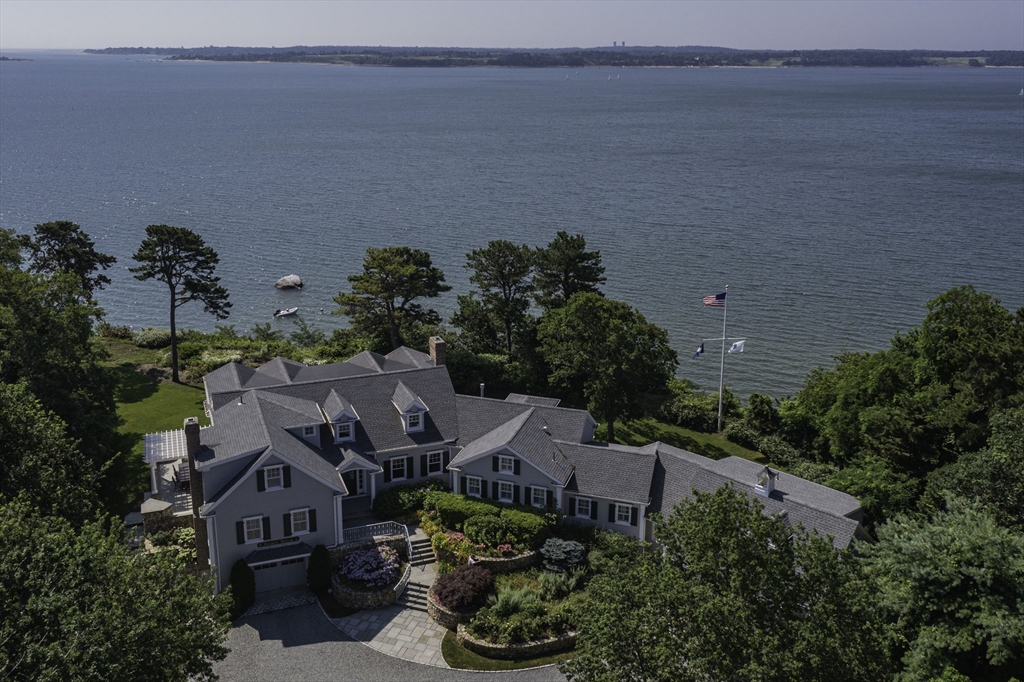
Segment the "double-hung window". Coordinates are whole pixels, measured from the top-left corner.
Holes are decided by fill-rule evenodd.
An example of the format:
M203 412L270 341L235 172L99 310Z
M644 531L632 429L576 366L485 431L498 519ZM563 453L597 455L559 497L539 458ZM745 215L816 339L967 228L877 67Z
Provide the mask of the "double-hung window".
M499 484L499 500L507 502L511 502L513 499L513 484L510 482L501 481Z
M262 516L244 518L245 543L258 542L263 540L263 529Z
M271 466L264 469L265 482L267 491L268 490L284 488L282 466Z
M428 474L442 473L442 451L432 452L427 454L428 462Z
M348 422L343 423L339 423L335 425L336 441L337 442L349 441L353 439L352 434L352 423Z
M407 416L407 431L418 431L422 429L422 415L418 413L413 413L408 415Z
M501 455L499 459L499 471L502 473L514 474L514 469L515 461L514 457Z
M628 505L618 504L616 506L616 511L615 522L618 524L630 524L632 507Z
M481 479L476 477L471 477L467 476L465 479L466 485L466 494L475 497L481 497Z
M534 507L545 507L547 503L547 489L539 487L533 487L531 490L531 502Z
M403 455L402 457L397 457L390 460L391 466L391 476L392 480L399 479L406 479L406 459Z
M303 534L309 532L308 517L308 509L291 510L291 531L293 535Z
M576 516L581 517L590 518L592 514L592 510L593 500L582 498L576 498Z

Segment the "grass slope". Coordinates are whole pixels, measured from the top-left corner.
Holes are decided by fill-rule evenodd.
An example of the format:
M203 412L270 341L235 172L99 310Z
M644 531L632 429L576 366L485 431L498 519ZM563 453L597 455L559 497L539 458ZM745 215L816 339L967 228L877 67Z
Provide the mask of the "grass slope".
M736 456L762 464L769 464L768 460L758 452L750 450L729 441L723 435L701 433L648 418L616 425L616 439L622 445L641 446L658 441L717 460L730 456ZM595 441L606 441L606 429L603 424L595 433Z

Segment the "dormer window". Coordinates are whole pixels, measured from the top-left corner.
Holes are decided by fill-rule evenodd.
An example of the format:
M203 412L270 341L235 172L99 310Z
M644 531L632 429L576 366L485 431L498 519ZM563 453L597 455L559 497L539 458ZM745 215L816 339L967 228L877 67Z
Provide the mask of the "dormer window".
M335 442L345 442L354 440L354 436L353 423L349 422L342 423L334 424L335 432Z
M406 431L407 433L423 431L423 415L419 413L413 413L411 414L405 415Z
M315 435L315 426L303 426L303 436L307 438L311 437Z
M402 382L398 382L392 397L392 402L400 413L404 428L406 433L419 432L424 430L424 415L429 409L420 398L406 386Z
M762 471L758 474L754 488L754 493L768 497L775 489L775 482L779 475L767 467L764 467Z

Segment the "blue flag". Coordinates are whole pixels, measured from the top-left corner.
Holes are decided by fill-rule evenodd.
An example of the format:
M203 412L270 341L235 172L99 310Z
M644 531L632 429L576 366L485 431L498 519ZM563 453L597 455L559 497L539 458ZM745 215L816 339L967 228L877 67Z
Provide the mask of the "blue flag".
M692 359L696 359L701 356L704 352L704 344L702 343L697 350Z

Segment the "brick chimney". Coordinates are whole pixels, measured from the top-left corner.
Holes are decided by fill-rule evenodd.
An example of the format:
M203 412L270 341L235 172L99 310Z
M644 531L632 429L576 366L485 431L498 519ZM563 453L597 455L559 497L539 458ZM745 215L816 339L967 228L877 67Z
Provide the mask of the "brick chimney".
M201 449L199 420L195 417L189 417L184 420L184 428L190 478L190 485L196 548L196 563L198 571L202 573L209 570L209 546L206 520L200 516L200 508L204 502L202 475L197 469L196 462L196 457Z
M445 342L443 338L439 336L432 336L429 340L429 352L430 356L434 362L435 366L440 366L445 364L446 358L446 351Z

